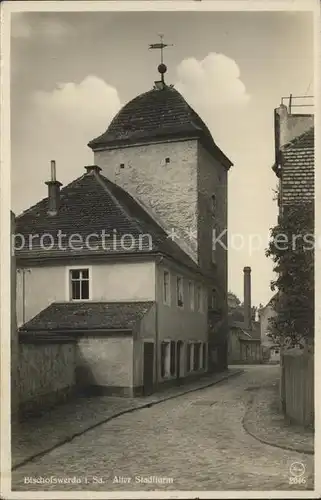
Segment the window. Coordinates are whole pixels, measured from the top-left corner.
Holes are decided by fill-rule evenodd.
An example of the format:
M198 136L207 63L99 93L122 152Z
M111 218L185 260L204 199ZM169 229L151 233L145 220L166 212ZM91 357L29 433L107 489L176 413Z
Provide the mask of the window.
M187 342L186 349L186 371L187 373L191 371L191 359L192 351L191 353L192 344L188 343Z
M163 276L163 300L164 304L169 305L170 303L170 275L168 271L164 271Z
M216 310L217 308L217 294L216 289L212 289L211 294L211 302L210 306L212 310Z
M170 373L171 375L175 375L176 363L176 343L175 341L171 341L170 344Z
M168 342L162 342L161 345L161 377L164 378L169 374L169 365L168 360L169 362L169 357L170 343Z
M177 300L177 304L179 307L183 307L184 303L183 302L183 278L179 277L177 277L176 286Z
M168 157L165 158L165 163L168 164L170 163L170 158Z
M193 366L193 370L195 371L199 370L200 366L200 361L201 345L199 342L194 344L194 355Z
M70 269L70 296L71 300L89 300L89 269Z
M218 235L217 232L217 211L216 196L212 194L211 199L211 209L212 223L210 227L212 241L211 239L212 249L212 263L216 264L216 244L217 246L216 239Z
M196 309L197 311L201 311L201 286L199 285L197 285L196 290Z
M207 355L207 347L206 343L203 343L202 350L203 351L202 354L202 368L205 369L206 369Z
M193 282L189 282L189 293L190 309L193 310L194 310L195 304L195 295L194 284Z
M216 202L216 197L214 193L211 197L211 213L213 218L217 217L216 216L216 211L217 207Z

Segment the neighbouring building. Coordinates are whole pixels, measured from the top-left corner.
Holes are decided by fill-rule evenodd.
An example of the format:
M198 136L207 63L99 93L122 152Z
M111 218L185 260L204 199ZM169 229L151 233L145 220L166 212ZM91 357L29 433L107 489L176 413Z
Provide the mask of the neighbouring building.
M202 374L210 369L224 369L227 365L227 252L222 246L212 250L213 229L220 231L227 226L227 175L231 163L215 143L206 125L175 89L165 84L162 73L162 82L156 82L153 89L137 97L124 106L111 123L106 132L88 144L94 152L95 165L85 167L87 172L63 188L56 178L55 161L48 187L48 196L16 218L16 230L28 244L21 245L17 251L17 312L21 350L20 375L20 389L25 407L29 409L35 404L46 405L69 396L75 389L127 395L150 394L162 385ZM215 324L225 325L225 332L216 335Z
M273 340L269 335L270 329L270 320L276 316L275 305L276 293L265 306L259 309L259 315L261 338L262 354L262 358L264 362L278 363L280 360L280 346L276 343Z
M272 168L278 178L279 184L278 202L279 210L279 220L290 207L308 206L314 208L315 182L314 178L315 174L314 121L314 114L292 113L294 97L290 96L288 108L283 103L274 111L275 125L275 162ZM280 396L281 408L289 420L304 425L314 425L314 358L313 349L307 352L297 348L303 346L297 345L294 349L288 350L282 348L280 354ZM296 109L302 105L302 97L295 101ZM311 279L311 290L313 291L313 283ZM285 296L288 291L283 291ZM311 227L311 233L315 229ZM313 297L310 303L314 303Z
M240 316L239 306L234 314L232 309L229 315L229 335L228 356L229 364L260 363L261 361L261 344L259 323L255 319L255 315L251 306L251 267L245 267L243 271L244 273L244 302L242 319Z
M279 181L278 204L280 215L285 207L293 204L305 202L314 202L314 115L294 113L282 103L274 112L275 140L275 163L272 167Z

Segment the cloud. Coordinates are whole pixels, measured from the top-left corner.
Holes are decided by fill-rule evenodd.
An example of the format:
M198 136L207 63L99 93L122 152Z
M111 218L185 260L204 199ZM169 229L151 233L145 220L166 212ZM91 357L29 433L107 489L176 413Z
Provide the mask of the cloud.
M234 136L243 125L242 115L250 100L250 96L247 91L245 85L241 79L240 69L237 62L223 54L215 53L210 53L202 60L198 60L194 58L188 58L182 61L177 68L177 80L175 87L180 91L187 101L204 120L218 143L223 143L229 151L231 141L228 139Z
M18 212L36 202L39 198L39 186L43 186L44 181L48 179L50 159L55 159L57 163L57 174L60 181L64 183L68 182L84 173L84 166L93 162L93 154L86 144L94 137L104 132L121 105L117 90L96 76L88 76L78 84L70 82L62 84L51 92L36 91L31 99L28 111L25 115L24 123L20 127L19 137L14 137L14 143L19 144L19 148L13 148L12 154L13 168L13 183L14 207ZM28 185L28 191L23 190L24 185ZM42 195L46 196L45 186Z
M79 134L85 133L94 134L100 132L120 108L120 101L117 90L96 76L87 76L83 81L78 84L71 82L58 84L57 88L51 92L38 91L33 94L32 99L32 105L35 106L35 112L39 115L41 120L48 121L53 125L62 121L77 130Z
M11 36L15 38L28 38L30 37L32 33L32 29L30 25L27 21L27 20L26 16L22 13L12 13L11 18Z
M44 38L57 43L67 36L72 36L75 32L74 27L60 18L59 19L52 14L24 13L13 13L11 19L11 36L17 39L24 38L22 39L33 38Z

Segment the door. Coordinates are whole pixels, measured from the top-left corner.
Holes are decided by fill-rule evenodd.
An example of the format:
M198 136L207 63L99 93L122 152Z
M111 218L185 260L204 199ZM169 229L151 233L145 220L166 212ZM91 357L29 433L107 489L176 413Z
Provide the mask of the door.
M183 345L182 341L178 341L177 344L177 350L176 354L177 358L176 371L176 378L179 379L180 379L181 375L181 361L182 343Z
M144 342L143 365L143 393L145 397L153 393L153 385L154 363L154 343L150 342Z

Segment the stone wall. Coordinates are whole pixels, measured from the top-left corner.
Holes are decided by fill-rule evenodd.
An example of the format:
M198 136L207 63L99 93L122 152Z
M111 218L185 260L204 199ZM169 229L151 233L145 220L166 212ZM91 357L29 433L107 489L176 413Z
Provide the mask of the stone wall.
M75 388L75 368L76 352L74 343L40 343L20 343L19 370L19 388L20 410L21 416L23 417L46 410L69 397L73 392Z
M185 243L184 247L192 257L196 258L196 240L194 245L192 240L185 235L188 230L197 231L197 140L182 140L142 145L94 152L94 162L102 168L102 174L130 193L134 198L142 203L159 223L163 227L169 231L174 228L184 241L177 240L180 244Z

